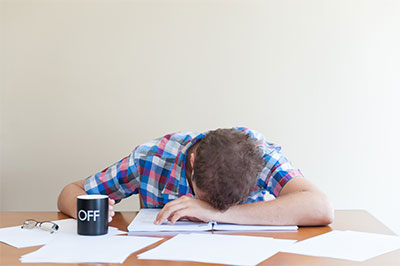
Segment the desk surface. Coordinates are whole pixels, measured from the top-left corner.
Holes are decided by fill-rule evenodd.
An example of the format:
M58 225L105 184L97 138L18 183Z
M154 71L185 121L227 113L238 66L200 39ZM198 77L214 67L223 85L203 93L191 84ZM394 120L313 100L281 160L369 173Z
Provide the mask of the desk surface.
M329 226L317 227L300 227L297 232L268 232L246 233L232 233L246 235L265 236L286 239L292 239L301 240L334 230L350 230L388 234L395 234L365 210L339 210L335 212L335 222ZM279 253L258 265L400 265L400 249L371 259L361 263L349 261L308 256L284 253ZM39 220L56 220L69 218L61 213L53 212L0 212L0 228L4 227L20 225L24 222L26 218L31 218ZM5 266L23 264L19 262L19 256L36 250L40 247L34 247L18 249L0 242L0 265ZM132 254L124 263L124 265L145 265L149 266L154 265L185 266L194 265L198 266L211 265L202 263L188 262L166 261L138 260L135 255L161 244L159 242L137 252ZM137 212L117 212L113 220L110 225L125 231L128 225L132 220L136 216ZM161 237L168 239L173 235L162 235ZM86 264L89 265L106 265L104 264ZM59 266L63 264L53 264ZM76 265L86 265L84 264L74 264ZM68 266L73 264L64 264Z

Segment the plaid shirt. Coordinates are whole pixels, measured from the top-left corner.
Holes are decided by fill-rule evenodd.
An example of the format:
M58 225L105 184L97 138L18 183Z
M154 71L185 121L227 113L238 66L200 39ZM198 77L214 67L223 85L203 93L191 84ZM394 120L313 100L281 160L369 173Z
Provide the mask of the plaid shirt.
M186 177L185 168L187 150L198 141L207 135L209 131L204 133L173 133L151 141L136 147L132 153L109 167L87 178L84 184L85 191L89 194L104 194L117 201L139 192L145 208L154 208L161 207L170 201L184 195L194 196ZM281 147L268 143L260 133L243 127L235 128L255 138L262 152L266 165L259 175L256 185L244 203L248 203L265 200L266 192L277 197L285 184L294 177L303 175L299 169L294 168L285 156L280 152Z

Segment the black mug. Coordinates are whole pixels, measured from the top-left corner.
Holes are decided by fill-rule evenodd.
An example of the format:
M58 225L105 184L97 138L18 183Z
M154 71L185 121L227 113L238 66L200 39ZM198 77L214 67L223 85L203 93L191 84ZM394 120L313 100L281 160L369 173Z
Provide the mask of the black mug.
M108 200L108 196L102 195L82 195L77 197L77 230L79 235L103 235L108 233L109 204Z

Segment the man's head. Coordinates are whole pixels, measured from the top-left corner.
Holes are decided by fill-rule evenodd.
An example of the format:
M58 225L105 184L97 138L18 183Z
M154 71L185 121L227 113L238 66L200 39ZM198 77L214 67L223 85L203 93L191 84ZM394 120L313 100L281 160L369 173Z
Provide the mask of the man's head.
M193 162L193 171L192 180L195 191L201 199L207 201L215 208L223 211L227 209L231 206L237 204L241 201L245 200L256 183L257 177L264 166L264 161L253 139L246 134L236 129L218 129L211 132L201 140L196 150L196 155L190 158Z

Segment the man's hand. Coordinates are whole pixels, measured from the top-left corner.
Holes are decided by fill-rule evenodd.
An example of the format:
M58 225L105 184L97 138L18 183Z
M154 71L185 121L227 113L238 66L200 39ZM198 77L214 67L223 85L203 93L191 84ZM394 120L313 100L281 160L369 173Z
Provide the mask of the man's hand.
M180 219L185 218L192 220L200 221L204 222L208 222L212 220L216 220L218 215L220 212L212 207L210 204L204 201L187 196L183 196L166 204L156 217L154 224L158 225L162 223L166 220L168 220L173 224Z
M109 199L109 217L108 222L111 222L112 220L112 218L115 214L114 210L115 200L114 200L110 198Z

